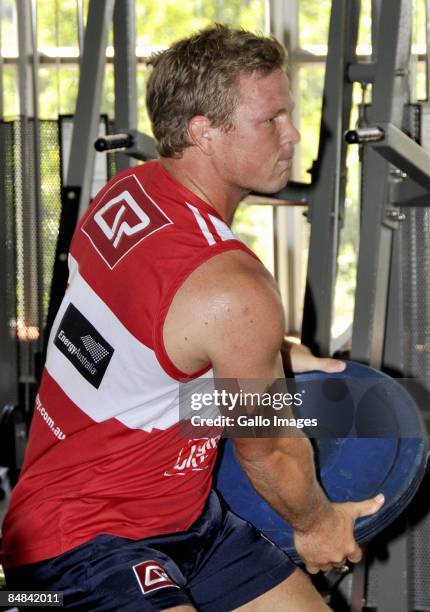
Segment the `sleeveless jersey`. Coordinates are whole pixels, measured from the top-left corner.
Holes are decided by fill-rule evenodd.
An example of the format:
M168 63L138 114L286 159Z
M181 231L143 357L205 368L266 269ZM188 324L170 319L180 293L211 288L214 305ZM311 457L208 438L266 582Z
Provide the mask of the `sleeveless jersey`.
M213 375L209 366L190 375L181 372L168 357L163 341L163 323L175 293L192 271L209 258L227 250L240 249L252 254L234 235L215 210L171 177L158 160L121 172L102 189L78 225L72 241L69 259L69 285L51 331L47 359L36 403L21 478L12 493L10 506L4 521L2 560L5 566L23 565L56 556L103 533L134 539L187 530L200 514L211 487L212 471L216 456L217 438L186 439L180 435L178 394L180 383Z

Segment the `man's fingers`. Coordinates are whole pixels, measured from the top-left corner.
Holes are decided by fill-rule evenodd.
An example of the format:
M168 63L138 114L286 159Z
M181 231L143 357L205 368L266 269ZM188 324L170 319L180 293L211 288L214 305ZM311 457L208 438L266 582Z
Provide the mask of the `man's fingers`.
M385 496L381 493L373 498L360 502L354 503L356 514L356 518L362 517L366 516L371 515L379 511L385 501Z
M331 540L327 536L327 528L324 529L324 535L321 539L323 546L318 546L318 534L316 534L317 543L315 549L309 557L309 563L306 563L307 556L304 550L302 557L305 561L306 565L306 569L309 574L316 574L320 571L329 571L332 566L342 571L348 571L348 562L355 563L359 563L362 558L362 553L361 549L355 540L353 534L354 521L358 518L374 514L380 510L385 501L384 495L381 493L372 498L359 502L353 502L337 503L332 505L339 522L338 526L335 530L336 537Z
M348 560L353 563L357 563L361 561L362 557L362 551L358 545L357 545L354 551L348 555Z
M315 358L315 369L321 371L329 373L335 373L343 371L346 367L346 363L342 361L330 358Z

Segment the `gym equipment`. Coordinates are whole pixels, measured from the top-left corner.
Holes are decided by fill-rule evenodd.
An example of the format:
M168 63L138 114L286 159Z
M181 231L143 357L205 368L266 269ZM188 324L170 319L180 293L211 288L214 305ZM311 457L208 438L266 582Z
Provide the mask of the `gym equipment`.
M320 481L329 498L335 502L358 501L372 497L380 492L384 493L386 502L377 514L357 519L355 533L358 543L368 542L402 513L415 494L424 475L427 456L426 434L420 413L409 393L395 380L382 373L361 364L349 362L344 372L337 374L314 372L297 375L294 382L304 398L303 405L297 409L297 417L318 419L319 427L306 432L314 437L317 470ZM300 563L300 558L294 548L292 527L256 493L235 458L231 440L226 440L222 446L214 484L234 512L252 523L287 552L295 562Z
M23 411L17 405L7 404L2 407L0 411L0 466L4 466L8 468L8 473L9 479L12 485L16 483L22 466L27 438L27 433L25 419Z

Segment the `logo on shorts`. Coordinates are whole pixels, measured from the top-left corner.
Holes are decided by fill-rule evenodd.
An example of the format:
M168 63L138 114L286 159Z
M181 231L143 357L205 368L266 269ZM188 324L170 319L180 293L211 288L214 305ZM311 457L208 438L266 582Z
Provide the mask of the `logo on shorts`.
M144 594L163 588L169 587L180 588L175 582L171 580L161 565L157 561L150 560L132 566L141 589Z
M155 232L172 223L166 215L152 198L144 190L136 176L132 174L117 181L103 195L97 205L83 225L82 230L88 237L102 258L111 269L136 246L143 240Z

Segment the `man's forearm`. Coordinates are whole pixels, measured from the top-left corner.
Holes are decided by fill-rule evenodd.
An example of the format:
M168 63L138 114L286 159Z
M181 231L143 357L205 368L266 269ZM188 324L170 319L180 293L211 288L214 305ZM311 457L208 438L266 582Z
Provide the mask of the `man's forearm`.
M273 440L273 444L266 452L253 456L241 452L240 444L236 446L236 454L239 461L257 492L280 514L287 520L296 531L306 532L330 510L331 505L317 481L315 473L312 448L308 438L288 438ZM254 440L256 444L263 441Z

